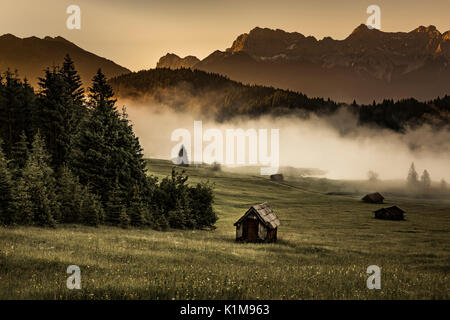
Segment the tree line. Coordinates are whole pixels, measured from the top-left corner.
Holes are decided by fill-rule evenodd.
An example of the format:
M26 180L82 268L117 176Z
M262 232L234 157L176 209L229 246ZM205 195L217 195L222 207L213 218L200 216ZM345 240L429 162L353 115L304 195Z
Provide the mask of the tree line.
M348 108L358 120L360 125L368 125L391 129L399 133L409 127L416 127L425 124L429 124L437 128L450 125L450 96L446 96L425 102L420 102L413 98L396 101L389 99L367 105L361 105L354 101L351 105L335 102L329 99L313 98L299 92L258 85L246 85L217 74L182 68L175 70L164 68L157 68L118 76L109 81L120 97L136 99L144 99L150 96L159 102L165 103L177 110L190 108L189 97L194 97L195 108L200 107L204 114L214 116L216 121L223 121L242 116L258 117L264 115L282 116L287 115L294 115L302 118L306 118L313 114L320 116L333 114L342 107Z
M62 65L47 69L40 80L37 92L24 80L8 70L0 78L0 225L32 225L53 227L58 223L76 223L94 226L104 224L124 227L133 226L160 229L171 228L199 228L212 227L218 218L212 207L214 199L213 186L208 183L200 183L192 186L187 183L188 178L184 172L173 170L171 175L161 180L147 174L143 151L128 119L125 108L118 112L113 90L101 70L93 77L91 86L85 91L72 59L67 55Z
M420 177L416 170L414 162L413 162L410 167L407 178L407 186L411 191L420 193L425 194L430 192L432 188L432 181L429 172L425 169ZM448 192L446 179L441 179L439 186L440 193L445 194Z

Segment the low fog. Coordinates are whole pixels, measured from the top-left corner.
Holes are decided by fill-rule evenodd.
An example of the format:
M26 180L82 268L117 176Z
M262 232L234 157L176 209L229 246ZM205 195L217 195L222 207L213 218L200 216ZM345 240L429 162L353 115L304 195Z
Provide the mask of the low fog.
M130 101L119 101L119 105L125 105L136 134L139 138L147 158L171 159L171 150L178 142L171 142L171 134L175 129L184 128L190 131L193 138L194 120L203 120L203 130L215 128L225 133L225 129L269 129L280 129L280 166L290 166L300 168L317 168L327 171L325 177L332 179L367 179L367 173L371 170L377 172L381 180L406 179L411 162L414 162L419 175L427 168L433 181L438 181L443 178L450 181L450 130L435 132L428 126L413 130L407 130L405 134L396 133L386 129L377 129L357 126L357 119L343 109L335 115L320 118L312 117L307 120L291 117L276 118L264 117L257 119L235 119L221 124L193 112L174 112L169 107L158 104L140 104ZM204 141L203 148L210 144Z

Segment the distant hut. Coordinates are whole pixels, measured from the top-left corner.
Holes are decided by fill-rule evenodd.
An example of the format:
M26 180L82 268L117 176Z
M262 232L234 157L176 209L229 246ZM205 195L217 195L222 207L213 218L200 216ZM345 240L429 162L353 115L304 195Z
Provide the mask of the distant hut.
M284 181L284 177L283 174L272 174L274 175L270 175L270 180L273 181L280 182Z
M374 211L375 215L375 218L379 219L394 220L404 220L404 215L405 211L396 206L395 206L384 208Z
M362 200L367 203L372 203L379 204L383 203L384 199L384 198L380 193L376 192L374 193L368 194L363 197Z
M267 202L261 204L252 206L234 225L236 228L236 240L247 242L275 242L277 239L277 227L281 224L280 221Z
M186 149L183 144L179 150L178 157L173 159L173 162L178 165L183 166L189 166L189 163L188 154Z

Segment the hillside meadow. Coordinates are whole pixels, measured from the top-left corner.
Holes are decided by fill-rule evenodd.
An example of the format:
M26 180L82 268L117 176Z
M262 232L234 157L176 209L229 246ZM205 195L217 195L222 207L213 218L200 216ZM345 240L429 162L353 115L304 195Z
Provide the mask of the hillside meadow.
M275 183L264 177L243 173L214 171L209 168L185 168L190 182L207 181L215 183L215 209L220 217L215 230L171 230L163 232L145 229L123 229L103 226L98 228L74 225L61 225L54 229L28 227L0 228L0 299L450 299L450 200L422 199L396 195L388 195L385 206L396 204L406 211L406 221L386 221L374 219L372 211L384 206L367 204L360 201L362 194L352 193L337 195L326 194L342 182L329 182L325 179L287 179L286 184ZM277 244L244 244L235 242L235 230L233 224L250 206L267 200L281 220ZM78 265L81 269L82 290L68 290L66 285L68 265ZM371 265L378 265L381 269L381 290L368 290L366 268ZM160 160L150 160L149 173L162 178L170 174L173 164Z

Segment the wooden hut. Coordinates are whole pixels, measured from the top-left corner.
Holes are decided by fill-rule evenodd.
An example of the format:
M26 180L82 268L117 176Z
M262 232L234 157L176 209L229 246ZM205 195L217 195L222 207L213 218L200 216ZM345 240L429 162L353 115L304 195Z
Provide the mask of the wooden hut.
M374 211L375 215L375 218L379 219L394 220L404 220L404 215L405 211L396 206L395 206L384 208Z
M247 242L275 242L277 239L277 229L280 224L280 221L267 202L261 204L252 206L239 220L235 222L234 226L236 226L236 240Z
M376 192L374 193L368 194L363 197L362 200L365 202L370 203L374 203L379 204L383 203L384 199L384 198L380 193Z
M272 174L274 175L270 175L270 180L273 181L280 182L284 181L284 177L283 174Z

